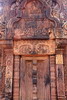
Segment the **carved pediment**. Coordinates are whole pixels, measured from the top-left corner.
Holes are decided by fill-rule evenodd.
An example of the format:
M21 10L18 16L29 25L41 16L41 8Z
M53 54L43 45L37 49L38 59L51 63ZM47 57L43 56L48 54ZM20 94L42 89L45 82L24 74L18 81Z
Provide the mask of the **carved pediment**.
M49 30L52 26L52 23L49 21L47 19L42 21L43 20L34 20L22 19L22 20L15 24L14 25L14 38L17 39L17 38L20 39L20 38L23 39L49 39Z
M14 39L49 39L49 34L51 33L48 31L52 29L53 30L57 25L56 26L57 22L54 17L53 19L50 15L50 8L45 4L47 3L44 3L40 0L29 0L29 3L27 0L23 0L25 1L22 1L20 5L16 8L16 16L9 21L7 26L8 28L8 33L13 33L14 35L13 34Z

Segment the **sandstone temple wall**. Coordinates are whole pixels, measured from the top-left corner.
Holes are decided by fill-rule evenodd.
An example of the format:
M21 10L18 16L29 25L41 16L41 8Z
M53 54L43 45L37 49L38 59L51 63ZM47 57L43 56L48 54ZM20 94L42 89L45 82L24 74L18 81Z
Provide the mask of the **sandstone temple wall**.
M51 70L49 72L47 70L47 74L44 70L46 77L48 72L49 73L50 75L47 80L49 80L48 83L50 83L49 88L50 86L50 93L48 93L49 89L47 86L47 90L45 87L46 95L43 99L43 93L41 97L39 97L43 100L45 99L46 100L67 100L67 0L0 0L0 100L22 100L22 99L26 100L25 97L25 91L23 77L24 79L23 74L25 73L25 64L29 64L27 65L26 66L34 66L33 69L35 68L37 72L38 71L35 66L38 66L39 62L40 63L42 67L44 62L45 66L48 66L47 62L48 60L49 64L49 67L47 67ZM35 98L31 100L38 100L38 98ZM40 82L41 85L43 80L42 79ZM31 69L30 68L28 73L30 73ZM36 83L37 84L35 81L35 85L37 89ZM31 96L27 99L30 100ZM41 74L43 78L43 74L41 72ZM32 79L34 82L34 80L33 76ZM36 97L34 96L32 96L32 98ZM30 60L31 62L32 60L32 65L31 64ZM46 84L47 81L44 83ZM34 83L33 81L33 85L34 85ZM46 60L44 59L47 59L47 61ZM26 61L28 60L29 62ZM42 70L44 69L39 69ZM23 66L23 70L22 68ZM21 92L22 90L22 94Z

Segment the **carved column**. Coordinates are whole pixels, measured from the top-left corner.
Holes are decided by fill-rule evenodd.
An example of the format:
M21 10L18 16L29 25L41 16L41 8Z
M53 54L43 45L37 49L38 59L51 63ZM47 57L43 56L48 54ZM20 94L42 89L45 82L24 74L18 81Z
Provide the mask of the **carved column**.
M20 56L15 56L14 59L14 63L15 61L14 66L14 77L13 81L14 79L13 84L13 100L21 100L19 99L20 95L19 88L20 88L19 81L20 80L19 77L20 65Z
M56 76L55 63L55 56L50 56L50 70L51 82L51 100L57 100L56 97Z
M57 49L56 52L56 76L57 80L56 78L57 82L57 96L58 100L66 100L65 97L65 92L64 79L64 72L63 59L63 49Z
M6 49L5 52L5 63L6 67L5 80L5 100L11 100L12 98L12 87L13 73L13 50L11 49Z

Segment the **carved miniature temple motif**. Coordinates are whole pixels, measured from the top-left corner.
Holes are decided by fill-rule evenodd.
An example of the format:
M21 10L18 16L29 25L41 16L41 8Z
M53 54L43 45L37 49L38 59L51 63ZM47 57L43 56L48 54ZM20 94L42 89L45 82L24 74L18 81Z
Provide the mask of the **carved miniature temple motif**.
M66 15L67 17L66 10L66 4L67 2L64 0L16 0L0 0L0 100L67 100L67 26Z

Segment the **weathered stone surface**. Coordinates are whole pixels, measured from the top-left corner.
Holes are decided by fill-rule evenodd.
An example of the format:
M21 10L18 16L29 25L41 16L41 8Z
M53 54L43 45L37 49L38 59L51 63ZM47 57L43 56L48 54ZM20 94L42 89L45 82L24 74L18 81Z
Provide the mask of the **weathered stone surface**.
M55 42L52 40L48 41L50 40L47 41L43 40L42 41L40 40L41 41L36 40L32 41L34 40L27 40L29 41L23 40L25 41L21 40L23 41L14 41L14 54L17 55L42 55L49 54L47 55L51 54L55 54ZM52 49L52 47L53 47L53 48Z
M3 100L12 100L10 99L16 100L20 100L21 98L21 94L19 90L21 90L20 87L20 77L24 77L25 74L24 73L22 74L23 71L21 71L21 76L20 73L21 66L22 66L22 70L26 70L27 69L23 69L24 65L25 62L21 64L22 61L20 61L21 57L23 61L23 57L25 56L28 56L27 61L29 61L28 64L32 64L29 62L31 61L30 57L33 56L32 59L34 58L33 62L32 60L33 67L34 65L33 70L36 70L37 72L38 73L36 65L38 61L39 64L38 67L42 68L43 64L44 58L41 57L45 56L45 58L48 54L50 71L49 73L50 75L49 77L47 73L44 81L42 76L39 82L41 90L42 90L41 84L44 82L43 86L47 86L47 88L43 90L47 91L46 99L47 98L49 97L49 100L50 100L49 94L51 94L51 100L56 100L58 97L58 100L65 100L65 95L67 98L67 1L65 0L0 0L0 99ZM32 83L36 85L33 87L34 91L32 99L28 99L30 100L35 99L40 99L38 98L37 97L37 81L38 80L34 79L34 75L36 79L36 76L35 74L32 70L33 76L30 75L29 78L33 77L32 78ZM22 90L23 98L25 98L25 86L24 82L25 80L23 79L23 88ZM48 83L52 85L50 86L51 90L51 91L48 92ZM43 68L46 70L47 68L47 59L45 64ZM63 51L63 54L61 55L60 51L56 52L56 47L58 51L59 49ZM40 70L40 74L43 75L43 70L44 69ZM41 100L44 99L42 95L39 95L40 98L41 96ZM37 55L39 57L37 62L37 60L36 59L35 61ZM41 93L43 94L44 93L40 91L40 93ZM12 56L15 55L15 57ZM14 70L14 75L13 73ZM30 83L26 84L27 85ZM50 79L51 77L51 81ZM14 82L13 80L14 78ZM13 98L12 96L13 94Z

